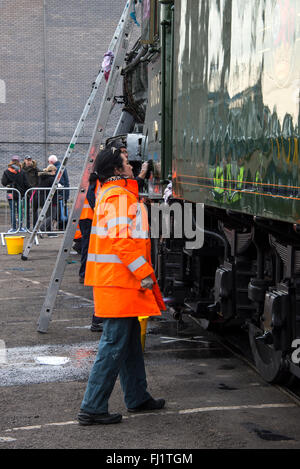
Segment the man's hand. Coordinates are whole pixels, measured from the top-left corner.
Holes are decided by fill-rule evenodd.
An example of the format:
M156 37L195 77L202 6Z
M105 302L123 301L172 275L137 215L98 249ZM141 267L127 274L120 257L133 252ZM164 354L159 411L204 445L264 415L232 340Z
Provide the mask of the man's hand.
M151 277L152 276L147 276L146 278L142 279L141 284L141 288L148 289L152 290L152 288L154 283Z
M140 174L137 176L144 180L147 173L148 167L148 161L147 161L143 163L141 169Z

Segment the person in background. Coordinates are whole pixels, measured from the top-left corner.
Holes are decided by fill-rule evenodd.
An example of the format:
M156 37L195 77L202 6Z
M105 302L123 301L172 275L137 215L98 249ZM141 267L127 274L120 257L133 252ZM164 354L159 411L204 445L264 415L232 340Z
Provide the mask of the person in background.
M112 424L121 422L122 414L109 414L108 409L108 401L119 374L126 407L129 412L137 412L158 410L164 408L165 399L154 399L148 391L141 340L141 332L138 316L161 316L160 310L166 310L151 264L151 244L148 232L148 218L143 205L138 203L138 185L133 175L132 168L124 154L112 147L101 151L97 157L94 169L102 185L95 206L85 276L85 285L93 286L95 316L103 318L103 332L100 339L99 348L89 379L78 417L79 425Z
M74 243L72 247L72 248L77 254L81 254L81 249L82 235L80 230L79 223L78 226L77 226L73 241Z
M89 179L89 185L80 218L79 225L82 237L81 240L81 264L79 272L79 283L84 283L85 274L89 243L92 224L94 214L94 210L96 199L97 194L100 184L96 173L91 173ZM93 332L98 332L102 331L102 319L98 317L93 314L91 327L89 328Z
M16 191L7 191L7 197L10 209L11 219L11 224L12 228L7 232L13 232L17 231L17 218L18 216L19 227L19 231L26 231L26 229L22 227L23 218L22 205L22 200L24 197L25 193L30 187L27 178L26 174L21 168L20 159L18 155L14 155L8 165L8 168L4 172L2 176L1 182L3 186L16 189L18 190L21 196L21 201L18 194Z
M40 191L38 192L39 200L39 204L40 208L42 208L47 198L56 176L57 169L54 165L50 164L43 171L38 173L39 177L39 187L44 188L49 188L48 190ZM44 222L40 226L40 231L52 231L53 224L57 222L57 207L58 199L57 194L54 194L50 205L47 211L46 216ZM49 237L58 235L54 233L48 233ZM44 235L40 235L41 239Z
M22 164L22 168L23 170L26 174L28 182L31 188L32 187L37 187L39 182L38 174L41 170L38 168L37 163L30 155L26 155Z
M89 185L83 207L80 217L79 222L79 226L82 238L81 245L81 264L79 272L79 283L84 283L84 280L86 264L87 259L90 234L94 212L95 203L96 199L96 191L98 190L99 184L98 178L95 173L91 173L89 179Z
M65 169L59 181L62 186L66 188L70 187L68 174L67 169ZM50 155L48 158L48 163L54 165L58 171L60 168L61 164L58 160L56 155ZM67 202L69 198L70 192L69 190L65 190L63 191L64 195L64 200L65 204Z
M34 161L30 155L26 155L23 162L22 167L23 170L26 174L28 182L31 188L37 188L39 181L38 174L40 171L35 160ZM25 203L26 207L26 225L27 229L30 229L31 222L30 215L30 201L33 200L33 192L35 191L30 191L27 196ZM32 204L32 216L33 226L35 226L38 216L38 208L36 204Z

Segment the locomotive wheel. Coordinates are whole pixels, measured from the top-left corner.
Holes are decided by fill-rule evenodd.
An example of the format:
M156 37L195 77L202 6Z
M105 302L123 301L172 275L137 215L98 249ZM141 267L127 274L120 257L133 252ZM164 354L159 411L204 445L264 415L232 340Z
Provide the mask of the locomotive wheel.
M287 382L291 376L286 366L283 358L282 351L278 351L274 350L273 345L266 344L262 341L258 341L257 337L263 335L263 331L252 324L249 324L249 338L252 354L257 368L259 372L266 381L273 384Z

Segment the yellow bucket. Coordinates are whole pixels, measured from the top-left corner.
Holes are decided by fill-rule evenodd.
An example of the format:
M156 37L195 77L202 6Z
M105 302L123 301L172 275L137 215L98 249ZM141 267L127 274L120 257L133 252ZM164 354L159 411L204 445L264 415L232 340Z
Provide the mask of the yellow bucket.
M144 317L138 317L139 323L140 321L141 333L141 337L142 349L144 353L145 346L146 332L147 328L148 316Z
M25 236L5 236L7 251L8 254L11 255L21 254L23 252L23 248L24 240Z

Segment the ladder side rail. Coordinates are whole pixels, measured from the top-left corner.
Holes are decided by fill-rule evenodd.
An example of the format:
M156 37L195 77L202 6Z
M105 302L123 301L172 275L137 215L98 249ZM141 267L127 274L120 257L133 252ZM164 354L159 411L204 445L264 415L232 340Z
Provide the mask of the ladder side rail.
M26 261L38 231L45 218L47 212L53 198L58 187L59 181L65 169L70 156L76 144L87 117L89 111L99 88L104 77L104 73L102 69L96 79L93 85L92 91L86 103L82 113L62 161L51 189L40 213L36 223L22 254L21 259ZM125 22L129 15L129 2L127 2L120 20L116 29L112 40L108 49L114 51L118 46Z
M102 100L93 134L82 173L81 182L76 195L61 247L58 254L45 299L40 315L38 325L38 332L46 333L48 329L57 295L59 291L69 254L88 188L88 183L89 175L92 170L103 138L104 130L107 124L113 105L113 99L118 81L120 77L126 54L129 44L130 34L133 27L133 22L129 15L128 9L128 16L125 22L123 32L120 37L118 51L116 55Z

